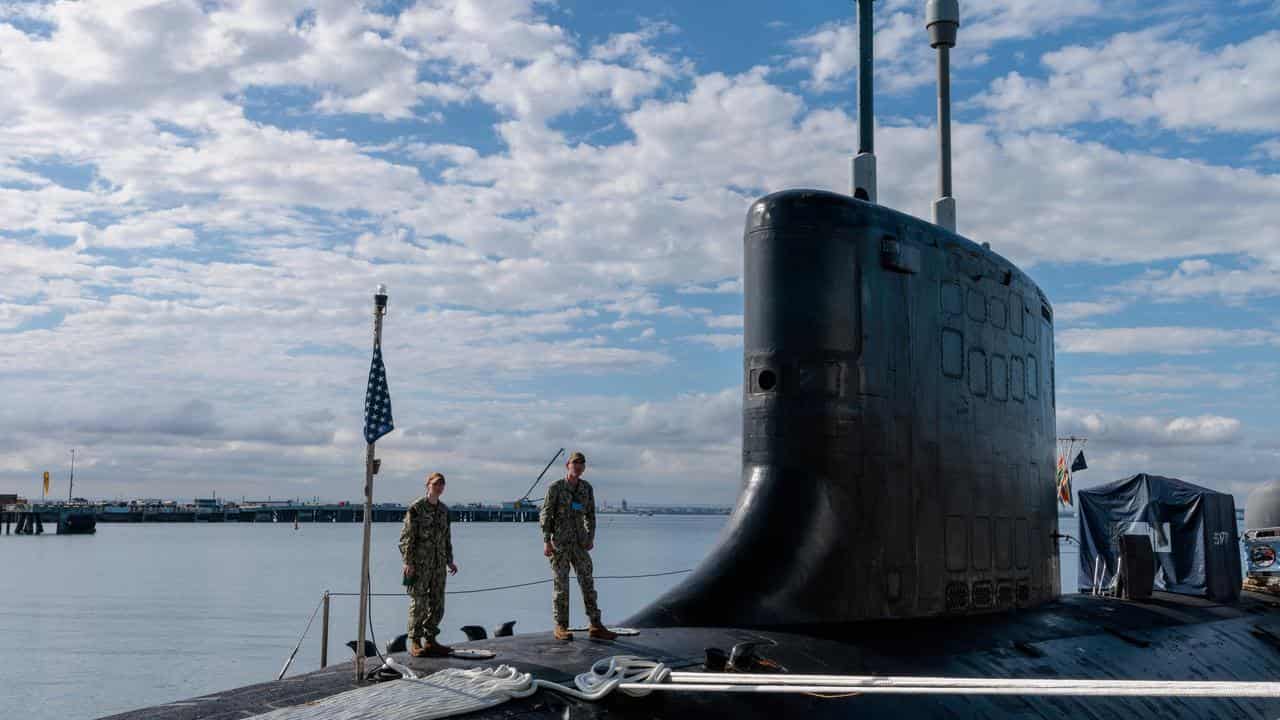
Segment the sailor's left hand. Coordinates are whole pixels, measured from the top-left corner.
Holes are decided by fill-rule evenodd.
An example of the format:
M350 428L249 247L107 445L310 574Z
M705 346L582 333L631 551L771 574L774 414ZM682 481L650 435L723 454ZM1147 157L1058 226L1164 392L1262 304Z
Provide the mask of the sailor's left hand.
M452 575L456 575L458 571L457 565L453 563L448 564L449 573Z
M584 546L585 551L589 551L593 550L594 544L593 540L592 542L587 542Z

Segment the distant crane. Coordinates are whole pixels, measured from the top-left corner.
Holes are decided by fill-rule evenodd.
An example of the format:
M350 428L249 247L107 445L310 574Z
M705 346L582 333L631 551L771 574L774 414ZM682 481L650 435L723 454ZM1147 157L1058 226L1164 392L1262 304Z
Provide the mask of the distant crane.
M530 495L541 481L545 474L556 461L564 451L564 447L558 449L557 453L553 457L547 464L542 471L521 498L515 501L515 505L518 509L521 504L528 500Z

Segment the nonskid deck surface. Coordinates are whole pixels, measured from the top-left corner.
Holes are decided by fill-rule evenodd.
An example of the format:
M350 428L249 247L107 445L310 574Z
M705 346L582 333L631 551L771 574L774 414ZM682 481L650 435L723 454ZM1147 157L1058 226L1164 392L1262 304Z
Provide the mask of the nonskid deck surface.
M1280 677L1280 605L1274 598L1246 593L1240 605L1226 606L1159 592L1149 603L1067 596L1045 607L984 617L868 623L825 629L826 639L805 634L718 628L644 628L640 636L609 641L556 641L546 632L459 644L463 647L493 649L498 657L482 662L397 656L421 675L446 667L478 667L507 664L546 680L568 684L598 659L623 654L660 659L676 669L699 670L707 647L730 648L741 641L763 640L758 653L794 673L825 674L942 675L963 677L1224 680L1270 681ZM645 698L613 696L600 703L583 702L546 691L468 716L473 718L568 717L772 717L804 713L820 717L870 717L1105 718L1280 718L1280 700L1260 698L1218 699L997 696L869 695L835 698L794 695L657 693ZM356 687L350 662L324 670L113 716L113 720L239 719L324 698Z

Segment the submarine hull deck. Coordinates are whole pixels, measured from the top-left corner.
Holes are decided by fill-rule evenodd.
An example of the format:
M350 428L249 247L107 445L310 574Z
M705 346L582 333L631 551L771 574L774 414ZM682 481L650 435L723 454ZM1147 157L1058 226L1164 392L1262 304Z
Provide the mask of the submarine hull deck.
M567 683L598 659L621 654L657 658L680 670L699 670L707 647L727 649L742 641L765 640L758 653L794 673L833 674L934 675L992 678L1053 678L1270 681L1280 676L1280 604L1272 597L1246 592L1238 605L1220 605L1196 598L1158 592L1147 602L1070 595L1038 608L964 619L891 620L822 626L818 635L796 627L787 632L728 628L658 628L609 642L580 638L572 642L558 642L545 632L467 643L459 646L493 649L498 657L481 663L450 659L397 657L422 675L446 667L512 665L541 679ZM812 696L697 693L655 693L643 699L617 695L596 704L546 691L466 716L473 718L607 717L614 718L693 717L771 718L781 716L892 718L916 717L1009 718L1274 718L1280 716L1280 698L1250 698L878 695L822 698ZM312 701L355 688L350 662L290 678L112 716L112 720L185 720L197 718L242 718Z

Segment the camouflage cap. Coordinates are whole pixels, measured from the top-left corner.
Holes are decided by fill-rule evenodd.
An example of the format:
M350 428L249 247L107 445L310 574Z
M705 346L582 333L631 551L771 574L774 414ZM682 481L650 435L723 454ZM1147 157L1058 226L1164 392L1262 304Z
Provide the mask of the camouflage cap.
M571 454L567 462L572 463L578 461L586 462L585 456L582 452L576 451Z

